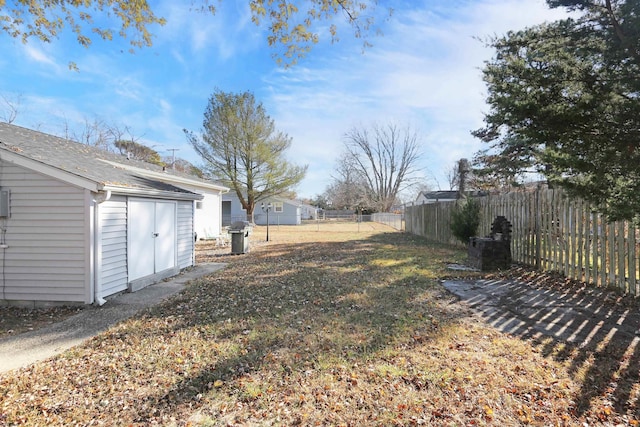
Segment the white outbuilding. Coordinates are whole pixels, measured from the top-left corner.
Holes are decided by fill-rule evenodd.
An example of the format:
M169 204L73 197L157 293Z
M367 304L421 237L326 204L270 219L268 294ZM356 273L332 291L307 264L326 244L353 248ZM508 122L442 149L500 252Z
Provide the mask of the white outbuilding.
M10 305L89 304L103 304L108 296L125 291L135 291L147 285L177 274L183 269L195 265L195 239L198 232L197 217L201 229L212 238L221 231L221 195L229 189L212 182L163 170L158 166L131 160L119 155L36 131L0 122L0 304ZM198 217L197 210L206 199L209 217Z

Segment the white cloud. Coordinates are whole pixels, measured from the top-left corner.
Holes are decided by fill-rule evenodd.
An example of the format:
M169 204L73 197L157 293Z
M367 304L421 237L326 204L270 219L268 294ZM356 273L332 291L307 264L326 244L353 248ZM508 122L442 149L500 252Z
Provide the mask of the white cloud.
M362 56L341 48L342 56L328 54L328 60L313 62L317 64L276 73L265 80L269 88L268 111L272 112L277 125L285 130L294 138L293 157L311 163L310 170L315 172L301 186L301 193L308 196L322 192L328 182L317 179L329 176L335 159L341 150L341 135L354 125L391 121L401 124L407 123L422 130L424 166L442 186L446 186L446 172L460 157L470 157L481 148L481 143L470 135L470 131L481 126L485 92L480 69L493 53L477 38L486 38L565 16L563 11L547 9L543 1L525 0L465 2L464 8L455 3L434 4L425 0L420 7L416 5L413 10L398 10L390 21L383 37L375 40L375 45ZM327 49L337 49L338 44Z
M48 65L52 65L55 66L56 64L54 60L32 44L26 44L24 50L26 54L31 60Z
M59 60L59 53L57 48L47 43L43 43L33 40L24 44L20 44L18 48L30 63L35 63L36 65L32 70L49 77L66 78L69 72L69 62Z
M259 36L260 30L252 24L250 10L246 2L221 2L216 5L216 12L214 16L209 13L186 8L184 4L171 1L165 3L160 7L161 15L167 17L167 24L158 31L158 42L181 47L174 50L173 56L183 59L185 54L179 50L185 49L192 54L199 55L201 61L210 58L214 52L219 62L232 59L241 53L246 53L263 41Z
M59 134L62 122L83 124L86 117L99 117L112 123L128 126L147 143L160 149L179 148L178 156L197 163L198 159L186 142L182 128L198 131L209 94L216 86L226 91L252 90L263 103L279 129L289 134L295 141L287 157L299 164L310 164L308 178L300 185L299 194L310 196L324 191L341 150L343 134L354 126L367 126L373 122L407 124L420 130L425 154L424 165L444 186L446 170L460 157L471 157L481 146L468 132L482 125L485 87L479 70L492 53L473 37L485 37L560 17L562 13L546 9L544 0L399 0L395 14L381 26L385 36L372 39L374 46L361 55L362 41L350 38L351 28L337 17L342 41L334 45L322 41L305 59L291 69L276 68L268 58L265 28L254 27L246 2L219 2L216 16L189 11L189 6L170 0L158 2L157 14L168 19L167 26L155 29L154 46L129 56L124 43L98 41L87 50L79 47L72 37L47 45L10 43L2 45L4 56L0 63L3 79L0 89L25 94L23 124ZM67 71L67 61L78 57L79 73ZM379 6L378 13L383 20L384 6ZM326 34L326 22L317 27Z

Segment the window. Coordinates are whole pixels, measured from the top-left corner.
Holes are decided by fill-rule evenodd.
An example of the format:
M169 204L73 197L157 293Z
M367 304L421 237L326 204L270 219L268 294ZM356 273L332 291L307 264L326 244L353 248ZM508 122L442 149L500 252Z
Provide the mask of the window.
M283 211L283 202L273 202L272 205L275 213L282 213Z

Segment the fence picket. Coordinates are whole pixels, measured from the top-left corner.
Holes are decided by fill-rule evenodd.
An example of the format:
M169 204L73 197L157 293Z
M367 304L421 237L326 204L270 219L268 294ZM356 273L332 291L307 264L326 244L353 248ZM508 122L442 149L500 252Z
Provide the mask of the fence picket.
M605 253L606 259L606 269L608 272L608 278L604 279L610 283L616 283L616 276L614 258L615 257L614 240L615 229L613 224L606 224L605 228L607 237L606 240L607 249Z
M600 224L598 221L598 214L594 212L591 215L591 223L593 227L593 240L592 244L593 252L591 255L591 259L593 275L593 283L598 285L600 277L600 258L599 260L600 253L599 249L600 241ZM604 282L600 284L604 286Z
M588 248L587 244L588 240L584 235L585 228L589 231L589 226L588 224L589 218L588 214L585 210L585 205L581 200L577 200L576 213L577 211L576 222L578 227L576 235L576 245L578 252L578 261L576 279L587 282L589 281L588 270L585 266L587 265L585 258L585 254L588 254Z
M558 247L557 253L557 257L558 263L556 267L557 270L566 274L565 256L566 250L566 235L567 225L565 221L565 208L564 203L565 199L560 194L557 209L557 238L559 242Z
M635 226L629 224L629 253L628 257L629 281L629 285L630 293L635 296L638 296L636 265L637 250L636 235L636 231Z
M549 261L550 269L557 272L557 239L555 239L554 226L555 219L553 203L556 201L554 192L551 192L549 197L547 201L548 219L547 229L548 233L547 246L547 250L549 253Z
M492 194L479 199L481 220L478 236L489 235L491 224L497 215L504 215L513 224L512 255L514 261L534 266L542 270L562 272L568 277L601 286L614 285L620 289L633 295L640 295L638 251L639 241L636 228L626 222L607 223L602 215L592 212L589 204L580 200L571 200L560 190L538 188L533 191L519 191L501 195ZM450 229L451 215L456 203L439 202L432 204L405 206L405 231L433 239L443 243L455 243Z
M629 291L628 286L626 270L626 251L625 226L624 222L620 221L617 224L617 249L616 253L617 261L617 268L618 286L622 291L627 292Z

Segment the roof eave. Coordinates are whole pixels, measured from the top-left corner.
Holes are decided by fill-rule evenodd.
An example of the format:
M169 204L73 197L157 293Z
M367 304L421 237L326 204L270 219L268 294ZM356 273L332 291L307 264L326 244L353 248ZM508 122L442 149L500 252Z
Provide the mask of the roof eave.
M111 191L112 194L117 194L121 195L146 197L175 200L186 200L188 201L201 200L205 197L201 194L195 193L182 193L170 191L154 190L106 185L102 188L106 191Z
M227 193L230 189L227 187L208 182L178 176L165 172L158 172L145 169L123 163L100 159L103 161L114 166L123 168L130 171L133 171L151 178L159 179L158 180L175 184L180 184L189 185L200 188L217 191L223 193Z

